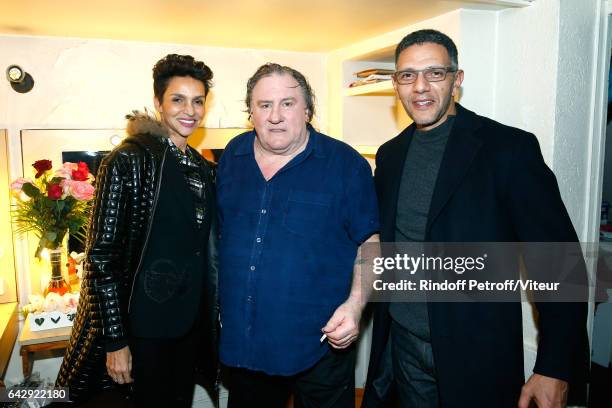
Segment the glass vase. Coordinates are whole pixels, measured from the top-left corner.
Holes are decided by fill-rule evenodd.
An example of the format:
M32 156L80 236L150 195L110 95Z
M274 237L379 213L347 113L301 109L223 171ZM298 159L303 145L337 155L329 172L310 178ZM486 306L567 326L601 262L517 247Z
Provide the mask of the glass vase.
M70 291L70 285L65 280L63 274L63 270L62 255L65 249L61 246L57 248L48 250L50 259L51 271L51 276L47 287L44 292L45 296L51 292L59 294L61 296Z

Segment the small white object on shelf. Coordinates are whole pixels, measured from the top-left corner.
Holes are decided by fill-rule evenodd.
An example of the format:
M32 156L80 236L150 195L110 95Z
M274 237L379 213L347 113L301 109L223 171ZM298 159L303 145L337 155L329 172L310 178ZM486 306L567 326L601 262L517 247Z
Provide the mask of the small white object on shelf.
M74 319L76 315L76 311L65 313L57 311L53 312L28 313L28 317L31 331L39 331L72 326Z
M40 295L29 295L29 304L23 307L23 312L27 313L27 318L29 321L31 331L39 331L67 327L71 327L75 318L79 297L79 293L67 293L62 296L56 293L48 293L45 298Z

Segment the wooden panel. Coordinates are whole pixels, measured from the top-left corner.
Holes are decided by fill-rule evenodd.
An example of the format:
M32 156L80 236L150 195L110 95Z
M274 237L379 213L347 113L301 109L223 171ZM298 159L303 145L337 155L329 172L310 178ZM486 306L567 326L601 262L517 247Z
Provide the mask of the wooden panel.
M3 379L6 372L13 348L15 344L17 337L19 326L17 318L18 316L18 312L17 303L8 303L0 305L0 378Z

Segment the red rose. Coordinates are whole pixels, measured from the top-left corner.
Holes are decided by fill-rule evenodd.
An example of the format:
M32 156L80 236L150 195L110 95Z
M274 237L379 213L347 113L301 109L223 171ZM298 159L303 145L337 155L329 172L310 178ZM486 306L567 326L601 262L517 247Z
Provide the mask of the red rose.
M61 199L63 192L63 188L58 184L50 184L48 185L47 194L48 198L52 200L57 200Z
M34 167L37 172L35 176L35 178L39 178L41 176L47 171L52 169L52 162L49 160L39 160L32 164L33 168Z
M87 164L84 162L79 162L77 166L77 170L73 170L72 173L72 179L76 181L86 181L88 178L89 174L89 170Z

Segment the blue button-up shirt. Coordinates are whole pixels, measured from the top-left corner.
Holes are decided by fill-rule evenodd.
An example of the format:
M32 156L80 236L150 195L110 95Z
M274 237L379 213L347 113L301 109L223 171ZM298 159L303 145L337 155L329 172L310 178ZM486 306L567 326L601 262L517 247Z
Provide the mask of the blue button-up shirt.
M217 192L221 225L220 258L221 347L220 355L225 365L261 371L271 375L293 375L314 365L329 350L327 342L320 343L321 330L336 309L349 295L357 247L379 229L377 204L370 166L356 151L344 143L317 132L309 125L310 136L305 150L295 157L269 180L265 180L255 160L253 147L255 130L239 135L228 144L220 161L217 174Z

